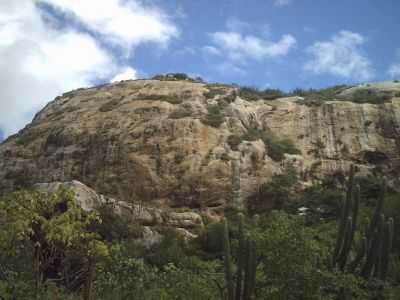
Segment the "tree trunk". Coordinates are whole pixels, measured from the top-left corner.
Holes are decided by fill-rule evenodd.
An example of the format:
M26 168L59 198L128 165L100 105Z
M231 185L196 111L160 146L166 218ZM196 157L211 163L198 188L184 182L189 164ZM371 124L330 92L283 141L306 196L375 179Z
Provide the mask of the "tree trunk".
M85 283L84 296L84 300L91 300L92 298L92 286L94 277L95 265L94 260L91 258L89 258L88 261L88 266L87 275Z

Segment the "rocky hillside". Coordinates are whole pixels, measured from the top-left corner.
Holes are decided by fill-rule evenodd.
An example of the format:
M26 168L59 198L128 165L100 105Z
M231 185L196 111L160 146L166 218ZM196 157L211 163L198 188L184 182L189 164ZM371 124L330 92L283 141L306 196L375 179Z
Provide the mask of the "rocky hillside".
M3 191L45 182L78 180L102 194L125 201L138 201L161 207L191 207L218 213L229 203L243 205L248 197L263 183L289 163L295 164L304 183L324 176L341 174L353 161L364 174L383 170L387 174L397 175L399 171L400 135L400 83L394 82L339 88L326 99L318 99L318 94L276 98L250 90L226 85L207 84L201 81L163 77L157 79L128 81L69 92L58 97L37 114L31 123L17 134L9 138L0 145L0 189Z

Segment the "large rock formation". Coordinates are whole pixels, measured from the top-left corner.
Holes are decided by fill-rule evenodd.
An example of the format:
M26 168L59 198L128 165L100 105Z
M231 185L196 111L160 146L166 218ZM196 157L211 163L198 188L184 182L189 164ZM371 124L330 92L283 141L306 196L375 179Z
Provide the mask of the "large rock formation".
M249 101L243 99L235 86L215 85L186 80L135 80L73 91L58 97L35 116L32 123L0 145L0 190L4 191L21 186L28 186L39 182L66 181L79 180L102 194L130 203L149 203L161 207L188 207L200 209L212 215L221 211L227 203L243 201L288 162L293 163L300 173L303 181L307 181L347 170L350 163L355 162L365 174L377 169L384 170L386 174L397 174L399 169L400 129L400 83L363 86L345 90L335 99L318 104L309 103L300 97L289 97L269 101L265 100ZM268 156L268 148L261 139L250 141L243 140L235 147L226 142L230 135L240 136L249 130L271 133L291 140L299 150L299 154L286 155L285 161L275 161ZM357 90L374 88L389 91L390 100L380 104L362 104L346 101ZM175 221L185 223L185 218L179 218Z
M42 193L47 193L51 194L57 191L61 186L70 190L74 193L75 199L82 209L87 212L106 210L113 213L117 217L123 218L128 222L137 224L142 226L142 236L137 239L137 242L147 247L152 245L160 241L162 236L157 232L157 228L169 226L185 237L191 238L196 236L189 231L198 229L204 226L202 218L198 213L188 211L184 212L145 206L138 203L129 203L111 198L97 193L92 189L78 181L74 180L69 182L38 183L33 186L34 190L38 191Z

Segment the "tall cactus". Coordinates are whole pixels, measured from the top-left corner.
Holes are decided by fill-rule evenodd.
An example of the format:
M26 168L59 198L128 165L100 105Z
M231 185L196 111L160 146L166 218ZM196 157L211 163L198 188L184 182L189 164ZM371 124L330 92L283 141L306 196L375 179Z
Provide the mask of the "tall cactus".
M235 294L234 291L234 286L232 269L231 264L231 252L228 233L229 229L227 221L225 219L224 234L224 244L225 276L227 284L228 296L228 300L251 300L254 293L257 262L256 255L256 249L253 241L250 237L245 235L244 230L244 218L243 214L239 214L238 218L239 222L239 243L237 256L238 258L236 278L236 283Z
M341 216L339 222L338 233L335 247L332 259L332 265L334 268L339 261L341 269L343 269L353 242L354 237L354 233L356 229L356 225L358 213L359 187L356 188L356 197L353 197L353 192L354 176L355 168L351 164L349 178L347 184L346 196L342 204ZM353 202L353 198L355 198L354 205Z
M224 221L224 258L225 276L227 285L228 295L228 300L234 300L234 286L232 273L231 254L231 250L229 236L229 232L228 223L226 219Z
M381 280L385 280L387 275L388 271L390 256L393 245L394 223L393 218L390 218L386 224L384 241L382 249L382 262L381 269L379 273L379 277Z
M348 265L348 262L354 241L355 232L357 227L359 203L360 201L360 190L359 186L354 187L354 166L351 166L347 185L346 196L342 204L342 208L339 221L337 238L332 258L332 264L334 268L337 264L341 271L348 271L354 273L360 266L360 273L363 277L368 278L372 276L385 280L388 270L390 254L392 248L393 238L393 218L385 222L385 217L382 213L386 188L384 182L381 183L381 191L379 196L377 205L374 211L371 221L367 221L367 228L354 257Z
M245 245L244 232L244 220L243 222L244 217L241 213L238 215L239 225L239 235L238 256L238 268L237 273L236 288L235 299L241 299L243 291L243 283L245 264L245 253L244 249Z

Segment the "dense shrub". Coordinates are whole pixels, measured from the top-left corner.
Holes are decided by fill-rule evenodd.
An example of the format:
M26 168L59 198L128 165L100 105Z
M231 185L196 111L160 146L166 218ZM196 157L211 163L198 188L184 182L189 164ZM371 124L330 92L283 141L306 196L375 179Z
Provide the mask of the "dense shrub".
M167 102L171 104L178 104L182 103L182 98L177 95L168 95L150 94L139 94L137 97L138 100L148 100L159 101L163 101Z
M228 135L227 141L226 141L233 151L237 151L239 146L243 140L243 136L234 135L230 135L229 137Z
M280 161L284 159L284 155L285 153L290 154L301 154L300 150L296 148L292 141L286 138L282 139L280 139L272 135L268 135L270 136L266 136L263 140L267 147L267 152L268 154L272 159L276 161Z
M184 108L180 108L170 113L169 118L174 119L178 119L190 117L192 115L192 111L188 109Z
M183 80L193 82L203 82L203 80L201 77L197 77L194 79L184 73L169 73L167 74L161 74L153 76L151 79L155 80L166 81L176 81Z
M230 146L232 150L237 150L239 144L243 141L255 141L261 139L264 143L266 147L267 153L272 159L276 161L280 161L284 159L284 154L301 154L300 150L296 148L292 141L286 138L279 138L269 130L262 130L255 128L249 127L245 133L239 136L237 135L230 135L227 140L227 142Z
M374 90L362 89L363 90L358 90L353 94L351 99L353 102L360 103L361 103L382 104L388 101L392 98L390 94L386 94L375 91Z
M207 85L208 91L203 93L203 96L208 99L212 99L216 97L217 96L222 96L226 95L227 91L225 87L209 85Z
M201 235L199 236L199 240L201 244L202 249L203 249L208 252L217 253L221 253L223 250L223 239L221 238L223 235L223 229L224 231L223 223L209 223L205 228Z
M255 213L258 213L268 211L272 209L281 209L285 207L292 202L293 198L292 190L298 181L298 176L296 171L292 165L288 165L281 174L277 174L273 175L270 181L263 184L249 197L248 202L249 210Z
M212 127L219 128L219 127L225 120L225 119L222 112L220 107L217 105L211 105L206 109L208 109L208 113L205 118L202 118L201 121L204 124Z
M258 90L257 88L249 87L241 87L239 90L238 95L242 98L248 101L267 100L274 100L285 96L285 93L278 89L272 89Z
M123 98L116 98L107 102L101 106L100 105L99 111L102 112L106 112L111 111L118 107L119 106L122 99Z

